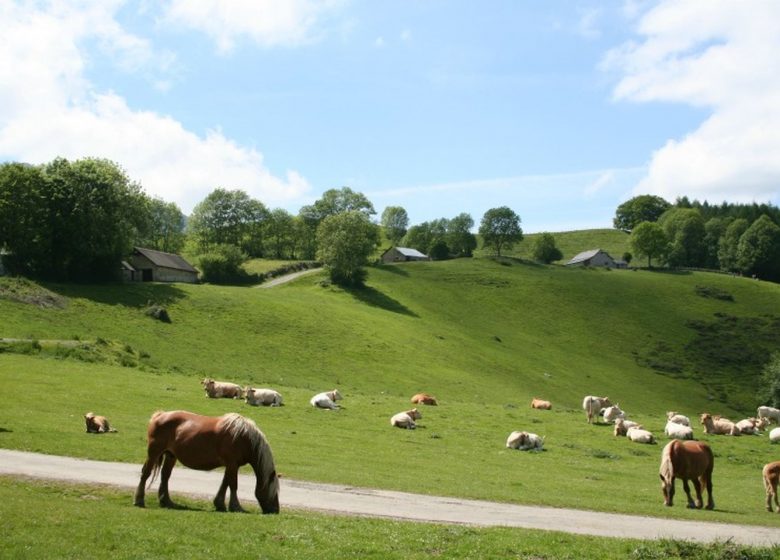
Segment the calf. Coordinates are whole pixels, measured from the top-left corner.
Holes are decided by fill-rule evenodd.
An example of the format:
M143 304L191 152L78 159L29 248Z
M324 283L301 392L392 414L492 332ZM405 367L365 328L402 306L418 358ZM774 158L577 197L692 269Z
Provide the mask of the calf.
M670 419L667 423L664 431L666 436L673 439L689 440L693 440L693 430L691 427L675 422Z
M204 378L201 383L203 386L208 398L232 398L237 399L242 397L242 388L238 384L227 382L216 381L210 378Z
M392 416L390 420L391 426L408 429L415 429L416 425L415 420L421 419L422 417L421 413L415 408L410 410L398 413Z
M310 404L316 408L332 409L336 409L340 408L336 401L341 400L342 396L336 388L334 390L317 394L310 399Z
M534 397L531 402L531 407L535 409L547 410L551 410L552 407L551 402Z
M506 441L506 447L512 449L541 451L543 446L544 438L539 436L536 434L523 431L513 431L508 437Z
M625 412L620 409L619 405L613 405L615 406L610 406L604 409L603 414L603 418L606 423L611 423L619 419L625 419Z
M417 393L411 399L412 404L421 404L435 406L438 404L436 398L426 393Z
M780 502L778 502L778 493L777 495L778 481L780 478L780 461L765 464L762 471L766 494L766 507L769 512L773 512L772 500L774 500L778 513L780 513Z
M270 406L275 407L282 406L283 402L281 394L273 389L261 388L261 389L246 387L245 390L245 403L255 406Z
M89 412L84 415L86 426L86 433L100 433L117 432L117 430L110 427L107 417L96 415L92 412Z
M627 429L626 436L633 442L649 444L655 443L655 439L653 434L647 430L643 429L640 427L632 427Z
M689 418L676 412L672 411L667 411L667 420L672 422L686 426L690 426L690 422Z

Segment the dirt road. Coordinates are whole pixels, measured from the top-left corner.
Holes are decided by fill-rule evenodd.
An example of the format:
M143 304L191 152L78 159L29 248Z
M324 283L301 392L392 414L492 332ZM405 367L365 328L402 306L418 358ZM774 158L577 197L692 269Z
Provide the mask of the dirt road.
M465 524L477 526L501 526L564 531L572 533L601 536L648 539L671 538L702 542L732 540L737 543L765 546L780 543L780 529L775 528L665 519L545 507L525 506L369 489L282 479L280 498L282 508L308 509L341 514L392 518L413 521ZM90 484L96 483L128 488L128 503L132 501L131 490L137 486L141 465L87 460L0 449L0 474L20 475ZM222 473L194 471L178 466L171 477L171 492L175 501L176 493L211 499L219 486ZM254 504L254 475L244 473L239 479L239 498L247 505ZM148 492L147 500L156 499L156 492Z
M263 288L269 288L283 284L291 281L308 274L322 270L321 268L311 268L277 277L270 280L259 285L258 287Z

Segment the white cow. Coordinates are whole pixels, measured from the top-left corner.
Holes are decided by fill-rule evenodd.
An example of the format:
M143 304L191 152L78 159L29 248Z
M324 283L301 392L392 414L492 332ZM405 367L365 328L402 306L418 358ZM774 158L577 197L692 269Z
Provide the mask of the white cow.
M232 398L237 399L242 397L242 389L240 385L234 383L217 381L210 378L204 378L201 383L203 386L208 398Z
M642 426L637 422L622 418L617 418L614 422L614 428L613 432L615 436L625 436L629 428L635 427L642 428Z
M338 409L339 405L335 401L342 400L342 396L336 388L334 390L317 394L310 399L310 404L317 408L334 409Z
M625 419L625 412L619 408L619 404L615 404L617 405L610 406L604 409L603 414L603 418L606 423L612 423L618 419Z
M759 435L758 420L751 417L738 421L736 424L737 429L743 434L754 435Z
M390 422L391 426L408 429L415 429L416 425L415 420L423 418L421 414L415 407L413 409L395 414L391 417Z
M255 406L270 406L275 407L282 406L283 402L282 394L272 389L266 388L257 388L245 387L245 403Z
M768 406L759 406L757 410L757 418L767 418L775 422L776 424L780 424L780 409Z
M655 439L652 433L647 430L643 429L639 427L632 427L627 430L626 436L633 442L649 444L655 443Z
M666 436L673 439L689 440L693 440L693 430L691 427L675 422L670 419L667 423L664 431Z
M506 447L512 449L541 451L543 446L544 438L539 436L536 434L523 431L513 431L508 437L506 441Z
M588 423L592 423L593 417L598 415L602 409L611 406L611 403L608 397L585 396L582 406L586 413Z
M686 426L690 426L690 421L688 417L673 411L667 411L667 420L672 422Z
M776 427L778 428L774 428L770 431L769 436L770 443L780 443L780 427Z

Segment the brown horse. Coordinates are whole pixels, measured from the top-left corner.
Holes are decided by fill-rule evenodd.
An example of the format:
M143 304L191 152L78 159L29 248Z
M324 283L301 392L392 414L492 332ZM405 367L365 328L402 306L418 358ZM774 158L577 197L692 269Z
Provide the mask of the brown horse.
M161 476L158 494L161 507L175 507L168 494L168 481L177 460L189 468L197 470L211 470L224 465L225 471L221 485L213 502L217 510L225 511L225 490L230 489L229 511L243 511L237 496L238 467L250 463L257 478L255 494L263 513L279 513L278 490L279 486L271 449L262 433L253 421L235 413L217 417L204 416L184 411L158 411L152 415L148 428L148 445L147 458L142 468L141 478L134 497L134 505L144 508L144 494L146 481L152 475L151 483L160 471Z
M688 508L702 508L702 487L705 486L708 494L708 501L706 509L714 509L714 504L712 490L712 473L714 465L714 459L712 451L706 443L688 440L684 441L674 439L663 448L659 475L662 482L662 490L666 506L672 506L675 489L675 479L681 477L688 501ZM688 482L693 482L697 497L696 502L692 499Z

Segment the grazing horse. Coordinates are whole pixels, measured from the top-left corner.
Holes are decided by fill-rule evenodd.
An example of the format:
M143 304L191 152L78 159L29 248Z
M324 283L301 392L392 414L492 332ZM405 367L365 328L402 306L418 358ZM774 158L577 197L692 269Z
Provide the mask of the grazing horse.
M663 448L659 473L662 483L662 489L665 505L672 506L675 489L675 479L681 477L688 501L688 508L695 508L700 509L702 505L702 487L705 486L708 494L708 501L706 509L714 509L714 503L712 489L712 473L714 465L714 458L711 449L706 443L688 440L684 441L674 439ZM697 497L695 503L690 494L689 481L693 482Z
M780 513L780 501L778 501L778 495L777 491L778 487L778 482L780 478L780 461L769 463L764 466L762 472L766 493L766 507L769 512L773 512L772 500L774 499L775 504L777 505L777 512Z
M225 491L230 488L229 511L243 511L237 496L238 467L250 463L257 478L255 494L263 513L279 513L278 489L279 485L271 449L264 435L252 420L235 413L226 414L220 417L203 416L184 411L158 411L152 415L148 428L148 445L147 458L142 468L141 478L135 493L134 504L144 508L144 492L147 479L152 475L152 482L159 471L161 476L158 494L161 507L175 507L168 494L168 481L177 460L189 468L197 470L211 470L224 465L225 470L223 479L213 503L217 510L225 511Z

